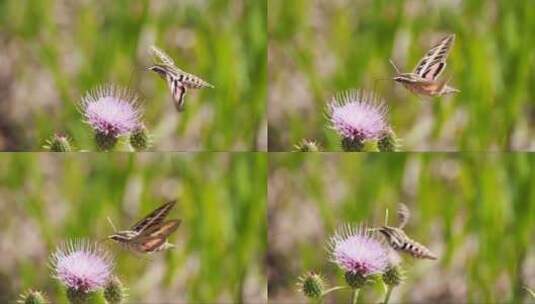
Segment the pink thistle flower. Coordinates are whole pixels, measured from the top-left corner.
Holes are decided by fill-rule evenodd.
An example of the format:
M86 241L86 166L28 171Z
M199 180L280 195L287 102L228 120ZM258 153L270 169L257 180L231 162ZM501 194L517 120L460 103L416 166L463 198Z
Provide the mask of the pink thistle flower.
M51 266L54 272L55 277L70 289L80 292L87 293L103 288L110 278L113 268L113 264L111 256L97 245L84 240L76 240L63 243L55 252L51 257Z
M354 227L346 225L339 229L329 240L329 247L332 261L345 271L365 277L370 275L383 273L389 265L389 253L382 242L377 239L370 234L364 226Z
M328 106L328 117L334 130L342 137L346 140L354 141L375 140L382 138L384 134L389 128L386 118L388 112L384 102L373 93L360 90L350 90L338 94L334 96Z
M132 132L141 126L141 112L138 106L138 97L127 89L123 89L109 84L108 86L98 87L86 93L79 105L79 109L84 117L86 123L91 126L96 133L113 137L117 137Z

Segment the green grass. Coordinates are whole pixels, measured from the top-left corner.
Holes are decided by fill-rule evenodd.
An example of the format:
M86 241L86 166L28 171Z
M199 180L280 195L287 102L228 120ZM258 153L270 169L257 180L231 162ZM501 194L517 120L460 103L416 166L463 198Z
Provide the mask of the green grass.
M535 90L532 85L535 81L535 42L532 38L535 34L535 11L530 1L458 1L458 5L443 1L357 1L297 0L293 1L271 0L268 7L268 30L270 51L269 148L274 151L291 151L293 145L305 138L318 140L326 151L341 151L338 135L329 128L325 116L326 104L335 93L352 88L358 88L375 91L384 98L390 109L390 122L403 141L405 151L426 150L450 151L527 150L533 149ZM422 100L391 80L394 72L388 61L391 57L403 71L411 71L424 53L449 32L457 35L443 78L451 77L451 85L462 91L454 96Z
M529 296L523 288L535 284L533 271L535 220L535 156L528 154L491 154L483 155L475 153L455 154L348 154L338 155L293 153L289 154L276 154L270 158L270 211L268 256L272 258L269 271L271 275L269 295L270 300L292 302L306 300L295 289L296 278L306 271L322 272L331 284L344 285L343 273L330 261L326 247L328 238L341 223L366 223L370 226L383 225L385 209L390 211L389 224L396 224L395 209L398 202L406 203L412 212L412 216L405 230L409 236L428 247L440 258L436 261L420 260L404 257L407 279L403 285L394 291L392 302L509 303L528 303ZM381 288L369 288L364 291L363 303L376 303L383 298ZM349 292L341 292L327 298L336 302L348 302Z
M75 105L87 90L102 84L111 83L131 88L141 97L145 110L145 122L156 138L153 150L192 151L202 150L211 151L254 151L267 149L265 103L267 91L266 32L266 17L267 5L265 1L218 0L204 1L166 1L162 0L67 2L47 0L0 1L0 38L3 46L2 107L1 150L14 150L37 151L54 132L63 132L73 137L78 147L93 150L92 132L83 124ZM168 52L180 68L200 76L217 88L189 91L186 100L186 111L180 115L175 112L167 85L157 75L143 70L152 62L148 50L153 43Z
M104 247L115 254L116 265L115 272L129 289L130 302L167 302L171 301L192 302L263 302L266 297L266 280L262 257L266 249L266 180L267 160L263 154L230 154L207 153L173 155L153 153L132 155L79 154L66 156L37 154L7 154L0 158L0 213L1 249L4 262L0 262L0 302L12 301L27 288L43 289L54 303L66 303L62 287L51 276L51 271L47 265L49 256L61 242L73 238L86 238L97 242L114 232L105 218L110 217L118 229L125 229L168 199L178 199L178 204L168 218L179 218L183 221L179 229L169 238L178 248L149 256L137 255L121 249L115 243L105 242Z

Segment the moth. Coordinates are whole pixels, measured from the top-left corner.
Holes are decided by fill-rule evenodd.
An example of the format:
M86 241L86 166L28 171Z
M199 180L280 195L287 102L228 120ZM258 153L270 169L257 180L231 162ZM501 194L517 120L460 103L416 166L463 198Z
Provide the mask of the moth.
M388 226L386 219L385 221L385 225L379 228L373 229L379 231L383 235L390 246L395 250L407 253L417 258L424 259L430 259L434 260L438 258L428 249L423 245L413 240L407 236L403 229L408 222L410 216L410 212L407 206L403 204L400 204L397 212L399 224L395 227Z
M170 90L175 107L180 112L184 110L185 100L185 95L189 89L214 88L214 86L195 75L186 72L177 67L174 61L163 51L155 46L151 46L151 51L155 64L146 69L157 73L162 79L166 80L168 87Z
M175 246L167 241L167 237L179 227L181 220L176 219L164 221L166 217L175 205L177 201L170 201L159 207L133 225L130 229L121 231L116 231L115 226L109 221L115 231L116 232L107 238L115 241L124 247L135 252L142 253L149 253L161 251Z
M443 71L446 66L446 60L448 56L455 39L455 35L452 34L445 37L437 44L431 48L419 62L413 72L409 73L401 73L397 66L391 61L390 62L396 71L396 75L392 79L399 83L412 92L419 95L432 96L440 96L453 93L460 92L459 90L448 85L449 80L437 80L437 79Z

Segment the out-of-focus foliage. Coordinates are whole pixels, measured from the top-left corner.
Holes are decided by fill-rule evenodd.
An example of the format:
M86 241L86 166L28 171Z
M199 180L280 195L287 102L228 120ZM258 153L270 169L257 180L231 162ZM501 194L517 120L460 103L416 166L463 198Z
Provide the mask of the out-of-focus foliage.
M86 91L99 85L110 83L132 88L141 97L145 112L145 121L155 140L154 150L190 151L195 150L236 151L265 150L267 145L267 125L265 111L267 88L266 14L267 6L266 1L230 0L156 0L70 1L48 0L0 1L0 91L0 150L41 150L45 140L55 132L63 132L73 138L77 147L86 149L94 147L90 128L83 124L75 105ZM167 84L154 73L144 70L152 61L148 49L153 43L168 52L180 68L197 75L215 85L214 89L190 90L186 98L186 111L179 114L174 109Z
M182 226L168 239L177 247L166 252L149 255L132 254L109 240L101 244L114 254L116 263L115 272L129 289L129 303L262 302L266 300L266 281L263 257L266 250L266 183L267 159L263 154L227 154L209 153L168 155L157 153L130 155L82 154L70 155L48 154L4 154L0 159L0 246L0 303L13 302L22 291L33 288L45 291L53 303L66 303L64 292L57 280L50 277L52 272L47 265L49 256L60 243L73 237L101 241L114 231L106 220L108 216L119 229L127 229L142 217L169 199L178 199L177 205L167 218L182 218Z
M290 151L294 145L304 138L319 140L326 151L341 150L338 135L329 129L324 115L327 103L336 92L353 88L373 90L384 98L389 107L392 127L404 141L404 150L476 151L499 150L535 150L535 88L535 39L535 10L532 1L470 0L465 1L373 0L270 0L268 7L269 63L269 149L275 151ZM394 71L389 62L390 57L403 71L410 72L428 49L449 33L456 33L456 40L442 78L451 78L450 84L462 91L456 95L428 100L416 96L391 80Z
M270 301L279 302L307 301L295 288L297 277L307 271L322 272L331 284L344 285L343 274L329 259L327 250L318 250L326 247L328 238L341 223L366 223L370 227L384 224L385 210L389 209L389 225L397 224L395 209L399 201L405 203L413 213L405 230L409 236L425 245L440 257L437 261L419 260L404 256L407 281L394 291L391 303L530 303L530 297L523 287L535 285L535 156L528 154L380 154L341 154L337 155L290 153L273 155L270 159L269 194L268 280ZM382 299L382 290L369 288L362 291L364 303L376 303ZM328 303L344 302L350 295L349 291L327 296Z

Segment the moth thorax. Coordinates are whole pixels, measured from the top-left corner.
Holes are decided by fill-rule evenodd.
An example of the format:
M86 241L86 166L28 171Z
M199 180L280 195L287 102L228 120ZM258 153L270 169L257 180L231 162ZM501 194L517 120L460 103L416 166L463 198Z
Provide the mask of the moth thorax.
M383 235L391 246L395 249L399 249L403 246L405 242L404 241L407 237L403 231L401 229L387 226L382 226L379 230Z

